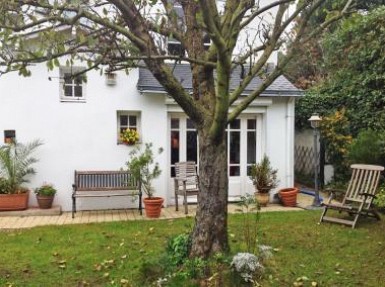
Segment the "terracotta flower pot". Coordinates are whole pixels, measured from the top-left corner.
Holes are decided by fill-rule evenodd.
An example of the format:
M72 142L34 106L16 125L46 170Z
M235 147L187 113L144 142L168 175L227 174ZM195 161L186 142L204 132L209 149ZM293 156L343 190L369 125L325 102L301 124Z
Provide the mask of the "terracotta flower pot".
M295 207L297 203L297 195L299 191L297 187L296 189L295 187L293 188L288 188L280 189L279 191L279 195L282 202L284 206L293 207Z
M27 192L12 194L0 194L0 211L26 210L28 207L29 191Z
M36 195L37 200L39 208L44 209L48 209L52 207L53 199L54 201L54 196L50 196Z
M161 209L164 201L164 199L159 197L153 197L149 198L145 198L143 199L145 207L146 216L150 218L159 218L161 213Z

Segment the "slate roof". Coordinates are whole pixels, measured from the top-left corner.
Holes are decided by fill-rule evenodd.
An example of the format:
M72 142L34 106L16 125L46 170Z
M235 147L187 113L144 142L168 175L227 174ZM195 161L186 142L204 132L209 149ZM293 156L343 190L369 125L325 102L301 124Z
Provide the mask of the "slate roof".
M301 96L304 92L297 88L287 80L284 76L279 76L260 96ZM141 67L143 68L139 68L139 78L137 86L140 91L155 92L165 92L163 86L156 80L148 69ZM174 70L173 73L186 90L192 92L192 78L189 64L178 64L173 66ZM240 67L233 71L229 89L234 90L240 82L241 71ZM249 94L254 90L262 83L262 79L256 76L250 83L243 93L245 95Z

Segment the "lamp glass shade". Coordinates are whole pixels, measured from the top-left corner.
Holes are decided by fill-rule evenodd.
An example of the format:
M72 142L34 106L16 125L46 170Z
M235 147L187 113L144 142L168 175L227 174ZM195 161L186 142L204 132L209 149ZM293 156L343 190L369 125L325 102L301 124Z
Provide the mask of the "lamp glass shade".
M320 118L318 113L314 113L308 120L309 120L312 128L318 128L320 126L321 118Z

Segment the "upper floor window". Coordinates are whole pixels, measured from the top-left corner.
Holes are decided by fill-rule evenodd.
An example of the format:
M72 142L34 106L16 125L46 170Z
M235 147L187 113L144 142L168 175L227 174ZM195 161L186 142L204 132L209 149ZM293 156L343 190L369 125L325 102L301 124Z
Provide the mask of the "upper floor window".
M78 75L78 73L85 69L82 67L60 67L60 80L61 78L60 85L60 97L61 101L85 102L86 98L85 91L85 83L84 79L85 75L84 74Z

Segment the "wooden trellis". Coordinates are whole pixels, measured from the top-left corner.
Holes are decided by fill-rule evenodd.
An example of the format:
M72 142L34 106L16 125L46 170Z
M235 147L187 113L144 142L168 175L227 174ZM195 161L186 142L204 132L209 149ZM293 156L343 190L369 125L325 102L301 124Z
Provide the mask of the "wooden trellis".
M312 147L300 146L295 146L295 172L308 175L314 175L314 150Z

